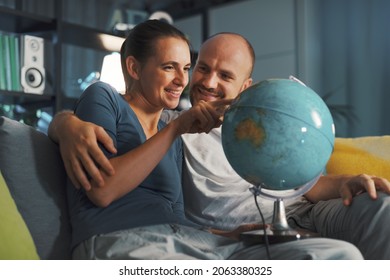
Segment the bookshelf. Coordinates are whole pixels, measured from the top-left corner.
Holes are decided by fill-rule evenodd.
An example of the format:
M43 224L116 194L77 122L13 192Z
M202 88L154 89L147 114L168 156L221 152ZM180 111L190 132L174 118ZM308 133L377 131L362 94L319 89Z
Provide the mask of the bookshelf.
M124 6L122 10L136 11L146 9L150 12L157 10L165 10L175 18L181 18L196 14L202 14L202 30L205 37L208 33L208 20L206 11L210 8L220 5L211 1L199 2L200 6L186 8L176 4L171 6L170 1L152 1L149 7L144 6L140 7L133 1L124 2L117 0L103 1L85 0L0 0L0 34L5 32L20 35L31 35L40 37L45 40L45 67L46 73L44 94L33 94L20 90L0 89L0 115L2 115L2 105L18 105L33 110L41 108L49 110L51 116L62 109L72 109L75 103L82 92L81 86L90 74L101 70L101 64L104 56L108 53L119 50L124 38L108 31L112 27L113 9ZM197 54L193 53L193 59ZM46 12L48 6L50 11Z
M0 105L20 105L27 110L36 110L40 108L45 108L49 110L51 115L63 109L71 109L77 100L77 97L68 96L64 93L63 86L65 82L63 72L66 66L63 58L65 46L77 47L107 53L119 50L124 38L109 33L101 30L69 22L63 20L63 0L54 1L54 16L44 16L24 11L22 5L24 1L16 0L14 7L10 7L0 6L0 32L14 34L17 36L26 34L40 37L45 40L45 61L49 56L48 63L50 64L47 70L46 80L47 86L42 94L33 94L24 92L23 89L17 91L6 89L0 89Z

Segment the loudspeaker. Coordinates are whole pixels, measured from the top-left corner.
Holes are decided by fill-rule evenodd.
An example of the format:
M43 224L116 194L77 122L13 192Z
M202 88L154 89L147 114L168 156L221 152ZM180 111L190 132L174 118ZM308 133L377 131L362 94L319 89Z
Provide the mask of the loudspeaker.
M28 93L43 94L45 86L45 80L44 57L44 39L39 37L28 35L23 35L21 42L21 60L22 64L21 71L21 84L23 88L24 92Z

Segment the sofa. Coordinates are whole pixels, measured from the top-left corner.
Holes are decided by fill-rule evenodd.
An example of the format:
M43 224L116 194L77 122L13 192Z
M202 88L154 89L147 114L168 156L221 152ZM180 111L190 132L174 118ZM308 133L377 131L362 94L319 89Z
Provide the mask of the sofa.
M66 174L57 145L50 140L45 134L29 126L5 117L0 117L0 255L0 259L39 259L50 260L71 258L70 248L71 230L67 211L66 192Z
M71 229L67 212L66 191L66 174L57 145L50 140L44 133L40 132L29 126L5 117L0 117L0 259L71 259L70 249ZM355 174L366 173L384 177L390 180L390 136L377 136L375 137L343 138L336 138L334 150L326 168L329 174Z

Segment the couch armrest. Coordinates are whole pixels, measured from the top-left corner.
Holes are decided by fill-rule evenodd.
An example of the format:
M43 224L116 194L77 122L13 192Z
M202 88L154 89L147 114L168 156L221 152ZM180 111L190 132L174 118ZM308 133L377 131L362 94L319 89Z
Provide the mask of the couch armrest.
M0 117L0 169L18 208L30 231L41 259L70 259L70 227L67 208L66 195L66 175L57 145L52 142L44 133L38 131L31 127L5 117Z

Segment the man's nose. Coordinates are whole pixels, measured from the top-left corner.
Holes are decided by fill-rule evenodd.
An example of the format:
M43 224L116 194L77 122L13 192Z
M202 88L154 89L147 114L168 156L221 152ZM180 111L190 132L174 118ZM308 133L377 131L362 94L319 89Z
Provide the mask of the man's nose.
M204 87L210 90L217 88L218 83L218 79L217 75L213 73L209 73L203 77L202 83Z

